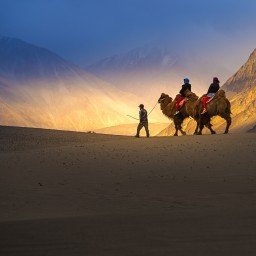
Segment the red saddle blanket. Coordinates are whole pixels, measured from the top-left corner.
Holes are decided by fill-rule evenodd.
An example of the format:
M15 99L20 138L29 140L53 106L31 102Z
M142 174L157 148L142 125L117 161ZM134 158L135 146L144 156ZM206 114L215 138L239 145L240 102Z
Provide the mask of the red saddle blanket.
M203 106L203 112L202 113L206 112L207 110L207 104L214 98L214 94L213 96L206 95L202 96L201 101L201 102Z
M209 99L213 98L207 95L204 95L201 99L201 101L204 106L208 104L207 103L211 100Z
M179 111L181 109L185 102L185 98L180 95L177 95L175 101L176 99L176 109Z

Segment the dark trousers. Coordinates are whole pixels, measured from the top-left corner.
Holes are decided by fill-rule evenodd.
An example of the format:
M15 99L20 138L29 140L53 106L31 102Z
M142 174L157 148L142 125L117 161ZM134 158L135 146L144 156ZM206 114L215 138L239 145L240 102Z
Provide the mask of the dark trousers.
M144 127L146 132L147 137L151 136L149 135L148 122L142 122L140 123L139 124L137 128L137 132L136 136L139 137L141 129Z

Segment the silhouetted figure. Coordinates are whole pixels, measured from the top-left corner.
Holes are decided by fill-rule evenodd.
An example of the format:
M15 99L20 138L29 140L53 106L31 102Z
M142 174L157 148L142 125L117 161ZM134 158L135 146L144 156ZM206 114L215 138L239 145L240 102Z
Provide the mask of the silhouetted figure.
M139 138L140 136L140 132L143 127L145 128L146 133L147 137L151 136L149 135L148 122L148 117L147 112L144 108L144 106L145 105L141 104L139 106L140 109L139 114L140 122L137 128L137 133L135 137Z

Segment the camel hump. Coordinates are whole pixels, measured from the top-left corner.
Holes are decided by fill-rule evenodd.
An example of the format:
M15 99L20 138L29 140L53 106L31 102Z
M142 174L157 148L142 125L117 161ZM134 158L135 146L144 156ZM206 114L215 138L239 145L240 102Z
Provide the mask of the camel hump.
M191 91L187 90L186 89L185 96L187 97L191 96L193 93Z
M185 94L186 98L193 100L197 100L198 98L198 96L194 93L188 90L187 90Z
M218 98L226 98L226 94L224 90L222 90L222 89L218 91L215 96L216 100Z

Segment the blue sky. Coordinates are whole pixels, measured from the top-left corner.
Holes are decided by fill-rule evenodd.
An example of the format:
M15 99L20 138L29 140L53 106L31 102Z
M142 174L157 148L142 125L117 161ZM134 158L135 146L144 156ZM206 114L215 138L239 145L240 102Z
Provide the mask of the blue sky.
M0 34L6 36L17 37L29 42L45 47L76 63L84 66L94 61L113 54L118 53L149 43L157 43L164 44L178 52L201 54L207 58L214 57L214 61L219 60L232 69L236 68L241 65L256 46L256 35L255 31L256 17L255 13L256 7L256 0L134 0L0 0Z

